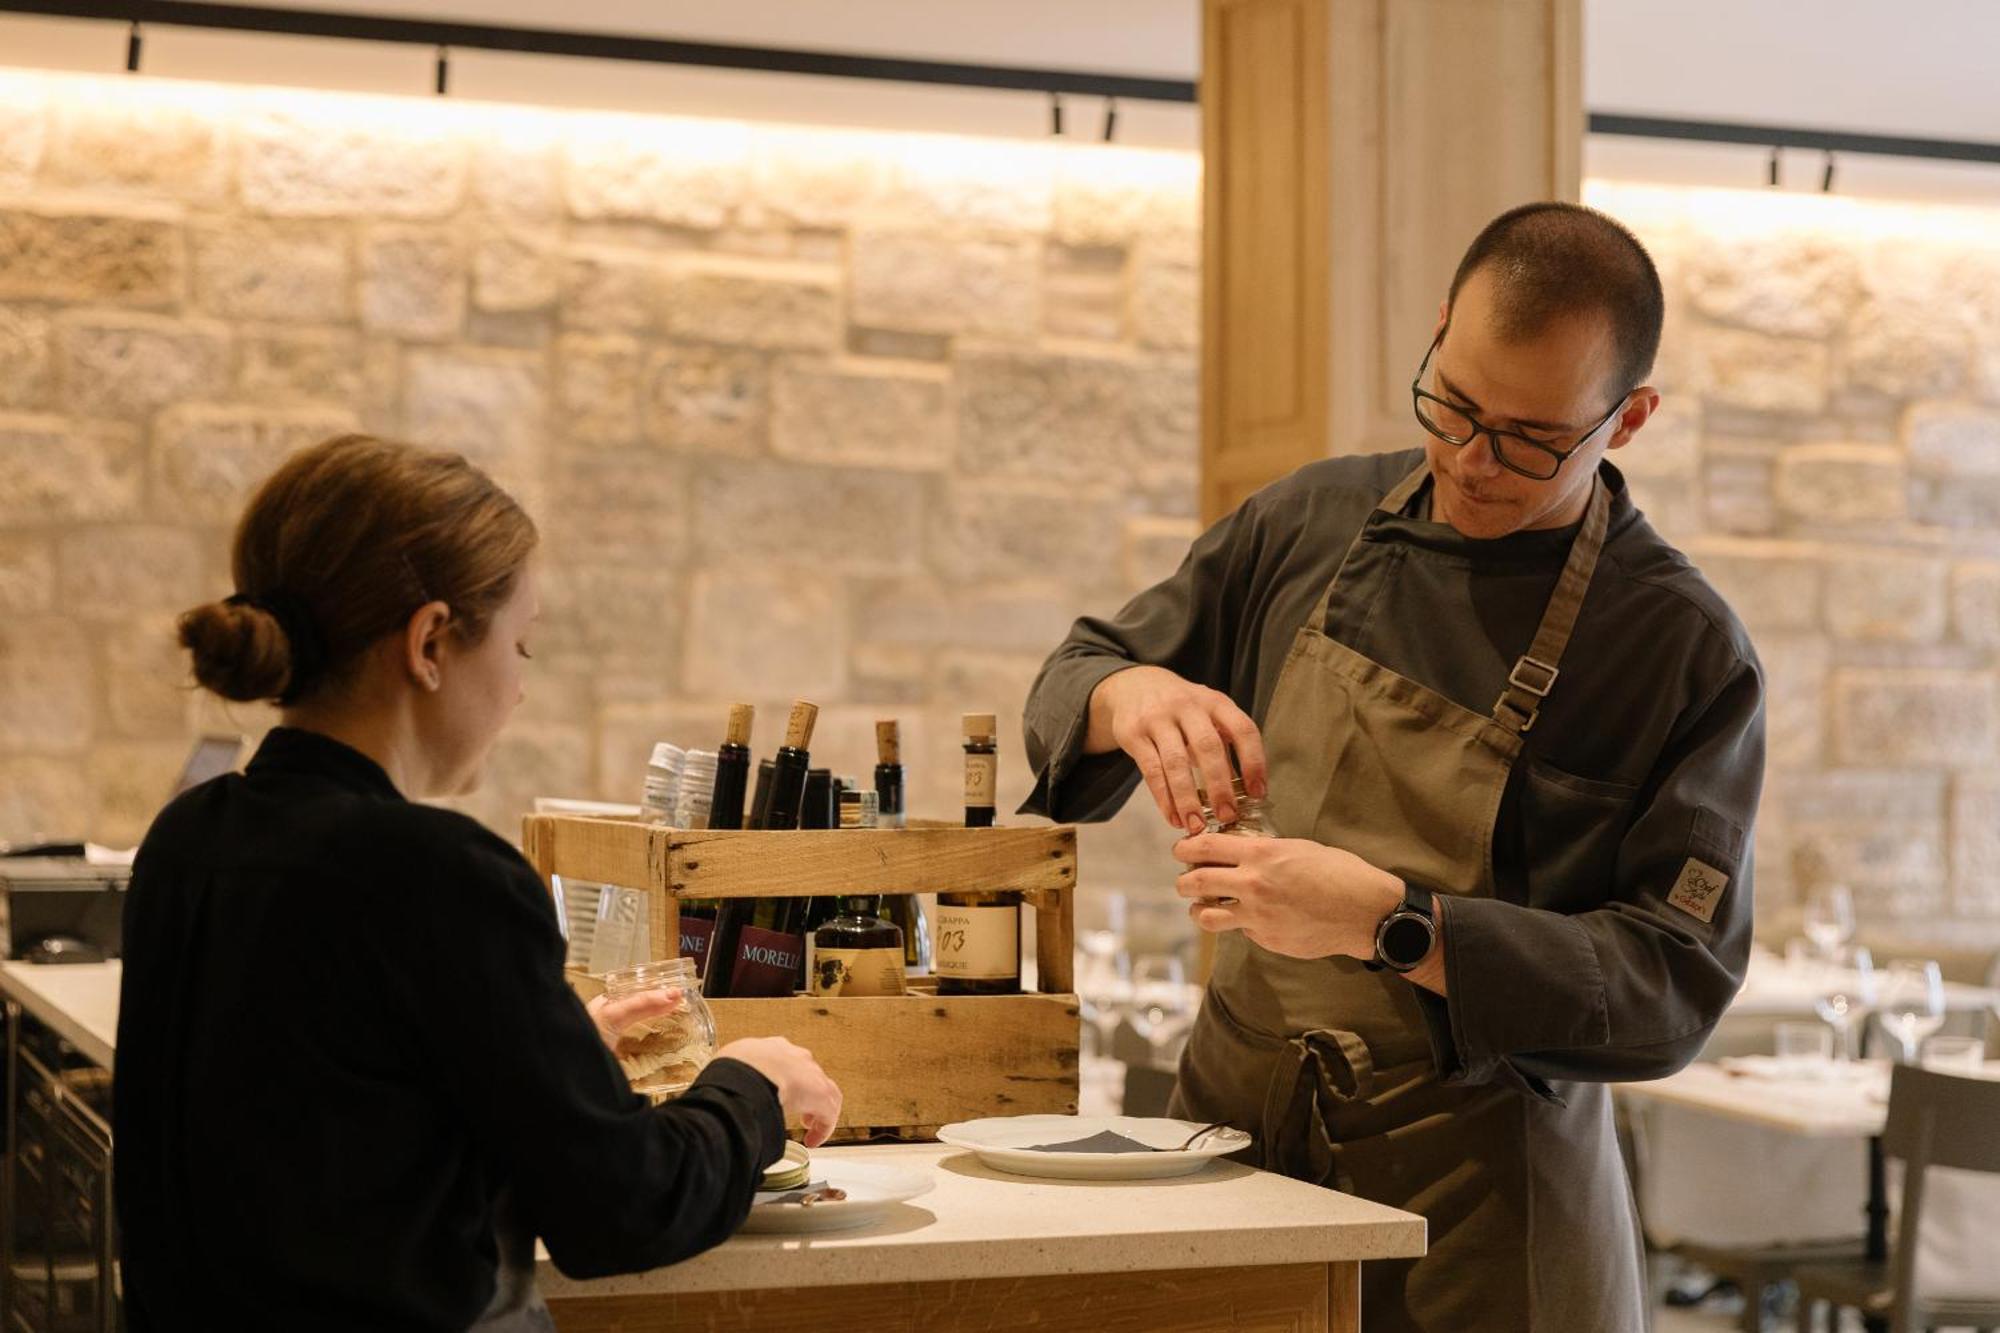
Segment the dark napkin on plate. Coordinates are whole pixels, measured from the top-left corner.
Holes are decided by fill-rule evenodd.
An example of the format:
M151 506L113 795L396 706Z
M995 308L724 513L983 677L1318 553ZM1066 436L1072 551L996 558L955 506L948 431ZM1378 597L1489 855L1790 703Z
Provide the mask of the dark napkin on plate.
M1031 1145L1030 1151L1110 1154L1114 1153L1147 1152L1159 1151L1148 1145L1113 1131L1106 1130L1084 1138L1062 1143Z

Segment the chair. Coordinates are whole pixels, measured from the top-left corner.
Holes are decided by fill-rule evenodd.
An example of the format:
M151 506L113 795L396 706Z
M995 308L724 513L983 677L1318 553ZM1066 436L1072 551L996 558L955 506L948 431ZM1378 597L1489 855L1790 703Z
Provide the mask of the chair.
M1887 1122L1883 1137L1884 1154L1905 1163L1899 1232L1889 1263L1870 1263L1864 1260L1801 1267L1792 1274L1799 1290L1798 1331L1813 1333L1818 1303L1857 1309L1869 1320L1891 1319L1893 1333L1912 1333L1939 1326L1969 1326L1988 1331L2000 1326L2000 1271L1993 1275L1996 1292L1980 1299L1928 1298L1915 1289L1915 1270L1927 1172L1932 1166L2000 1175L2000 1080L1960 1077L1900 1064L1893 1071Z

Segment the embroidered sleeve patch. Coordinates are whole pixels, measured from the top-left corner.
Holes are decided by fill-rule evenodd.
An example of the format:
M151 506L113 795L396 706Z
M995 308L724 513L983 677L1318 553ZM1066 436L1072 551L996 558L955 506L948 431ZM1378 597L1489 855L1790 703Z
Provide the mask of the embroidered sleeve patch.
M1684 864L1673 888L1666 899L1667 903L1706 923L1711 923L1722 896L1730 881L1730 876L1701 860L1690 856Z

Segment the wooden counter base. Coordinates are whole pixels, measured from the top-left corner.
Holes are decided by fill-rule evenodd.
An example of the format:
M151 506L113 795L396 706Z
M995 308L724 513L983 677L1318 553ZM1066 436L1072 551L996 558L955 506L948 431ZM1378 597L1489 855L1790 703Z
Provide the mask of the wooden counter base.
M1359 1330L1359 1263L1339 1263L999 1278L790 1290L761 1290L554 1298L547 1302L561 1333L851 1333L943 1333L1032 1329L1040 1333L1300 1333L1309 1330L1355 1333Z

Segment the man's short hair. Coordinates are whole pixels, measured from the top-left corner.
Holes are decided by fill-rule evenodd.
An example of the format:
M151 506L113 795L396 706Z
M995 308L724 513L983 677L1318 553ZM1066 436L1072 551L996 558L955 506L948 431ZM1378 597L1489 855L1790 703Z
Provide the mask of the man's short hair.
M1601 212L1573 203L1549 201L1517 206L1488 223L1466 250L1451 283L1448 305L1455 306L1460 289L1475 271L1489 269L1494 279L1495 311L1504 338L1532 337L1562 316L1601 312L1608 318L1613 335L1618 393L1639 386L1651 373L1661 334L1664 300L1658 273L1645 248L1626 227Z

